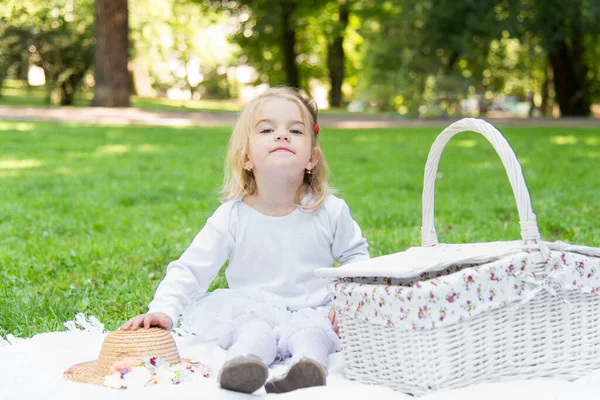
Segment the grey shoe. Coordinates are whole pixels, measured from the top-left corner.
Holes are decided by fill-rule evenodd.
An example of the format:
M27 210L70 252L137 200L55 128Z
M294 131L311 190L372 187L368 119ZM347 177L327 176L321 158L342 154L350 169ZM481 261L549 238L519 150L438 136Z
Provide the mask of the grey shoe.
M274 379L265 384L265 389L267 393L284 393L293 391L298 389L326 385L326 373L324 368L318 363L309 359L302 359L291 367L286 375L280 378Z
M221 388L228 390L244 393L252 393L264 385L268 377L268 368L258 357L252 356L237 357L225 363L222 368L219 374L219 384Z

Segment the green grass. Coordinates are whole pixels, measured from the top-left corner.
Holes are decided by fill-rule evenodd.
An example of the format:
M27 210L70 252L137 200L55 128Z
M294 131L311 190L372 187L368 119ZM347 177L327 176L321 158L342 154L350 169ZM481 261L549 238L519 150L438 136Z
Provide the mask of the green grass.
M22 122L0 122L0 300L0 335L13 334L26 337L45 331L63 330L62 323L81 311L97 317L113 330L125 319L144 311L169 261L179 256L218 205L217 191L222 177L222 164L229 128L124 127ZM427 152L439 129L326 130L322 145L332 171L332 183L346 200L371 246L371 254L377 256L419 245L422 175ZM600 159L600 129L505 128L505 133L522 163L544 239L600 246L600 187L596 169ZM477 135L468 132L453 139L444 153L440 167L443 174L436 186L436 226L442 242L469 242L519 239L519 230L515 204L504 171L492 148ZM221 275L212 287L225 284Z

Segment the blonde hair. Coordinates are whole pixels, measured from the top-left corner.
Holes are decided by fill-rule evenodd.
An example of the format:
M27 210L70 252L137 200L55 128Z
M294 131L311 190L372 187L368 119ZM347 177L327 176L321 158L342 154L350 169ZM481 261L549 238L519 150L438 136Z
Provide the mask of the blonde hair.
M260 95L249 102L241 112L237 120L228 144L228 149L226 157L224 181L221 192L223 201L226 201L246 195L255 195L258 189L253 172L242 168L247 157L249 137L256 122L256 114L261 105L267 100L274 99L281 99L294 102L299 108L307 131L312 135L312 149L318 146L319 135L314 128L317 123L318 108L313 100L306 99L295 89L288 87L277 87L268 89ZM305 171L303 183L298 196L298 207L307 211L319 209L330 192L328 185L328 168L323 153L320 159L309 174ZM305 205L299 203L305 194L311 194L315 201Z

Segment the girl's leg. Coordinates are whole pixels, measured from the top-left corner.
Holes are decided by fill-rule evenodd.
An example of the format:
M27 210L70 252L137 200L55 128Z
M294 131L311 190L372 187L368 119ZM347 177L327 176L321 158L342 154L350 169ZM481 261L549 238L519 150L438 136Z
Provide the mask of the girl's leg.
M228 350L226 361L242 356L254 355L260 359L267 366L271 364L275 359L277 348L277 339L272 327L266 322L259 320L251 320L241 325L232 333L232 344Z
M291 336L288 341L288 349L292 356L292 365L303 359L309 359L317 362L326 370L328 366L328 356L335 351L335 344L327 334L320 327L304 328Z
M272 327L268 324L260 320L253 320L240 325L232 334L225 364L220 372L219 379L220 386L225 389L246 393L252 393L264 385L268 376L268 367L275 358L277 347L277 340Z
M322 328L317 326L304 328L291 335L288 340L288 349L292 356L291 366L287 374L280 378L272 380L265 385L266 393L283 393L288 392L302 388L325 385L328 363L328 355L336 351L336 344L328 334Z

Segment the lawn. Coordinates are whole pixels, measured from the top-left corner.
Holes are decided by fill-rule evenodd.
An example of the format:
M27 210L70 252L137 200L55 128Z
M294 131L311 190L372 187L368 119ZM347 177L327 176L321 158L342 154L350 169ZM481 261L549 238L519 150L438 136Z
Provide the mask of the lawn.
M111 330L133 315L144 311L169 261L179 256L219 203L218 190L222 177L222 166L229 130L225 128L202 128L130 127L0 121L0 265L4 274L0 284L0 335L31 336L40 332L62 330L62 323L81 311L97 317ZM321 142L332 171L331 182L348 204L370 243L372 255L382 255L420 244L420 213L423 170L429 148L439 129L431 128L352 130L324 129ZM508 128L504 130L522 164L544 239L600 246L600 179L597 172L600 159L600 129L548 128ZM489 144L471 132L456 136L443 154L437 183L436 226L442 242L466 242L519 239L519 230L515 202L500 162ZM226 285L221 274L212 287Z

